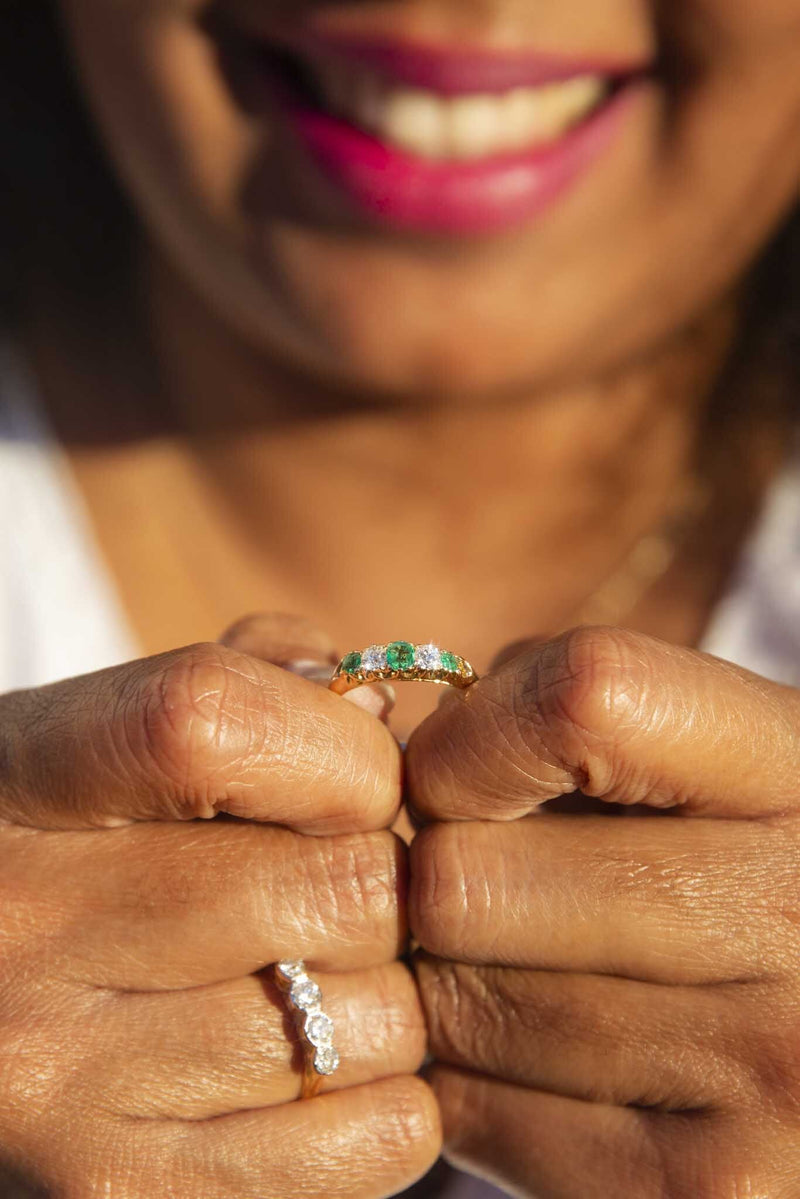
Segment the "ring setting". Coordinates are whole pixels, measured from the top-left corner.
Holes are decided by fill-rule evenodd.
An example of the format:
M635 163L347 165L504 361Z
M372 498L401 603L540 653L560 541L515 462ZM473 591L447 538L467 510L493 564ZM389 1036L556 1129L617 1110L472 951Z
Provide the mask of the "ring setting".
M322 995L320 987L308 974L303 960L284 959L275 965L275 976L277 984L286 997L291 1011L303 1039L304 1066L303 1098L314 1097L324 1077L334 1074L340 1063L339 1055L333 1043L334 1033L334 1022L322 1009Z
M474 669L464 658L432 643L418 644L400 640L380 645L374 644L361 651L352 651L344 656L335 669L330 684L330 689L341 694L357 686L376 681L396 681L429 682L464 689L472 685L478 679Z

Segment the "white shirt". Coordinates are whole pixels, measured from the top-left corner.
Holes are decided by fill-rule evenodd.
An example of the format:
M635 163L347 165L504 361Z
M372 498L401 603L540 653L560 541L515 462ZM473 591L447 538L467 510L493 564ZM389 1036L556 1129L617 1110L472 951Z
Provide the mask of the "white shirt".
M81 674L136 657L135 643L122 614L120 603L93 541L89 523L68 468L43 421L32 382L20 359L0 342L0 692L37 685Z

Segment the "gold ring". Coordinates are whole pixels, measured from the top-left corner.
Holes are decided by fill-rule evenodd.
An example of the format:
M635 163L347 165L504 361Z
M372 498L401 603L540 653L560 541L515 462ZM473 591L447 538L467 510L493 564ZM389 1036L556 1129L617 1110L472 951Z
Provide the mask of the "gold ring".
M322 995L319 985L309 977L303 961L286 959L275 964L275 977L277 984L286 997L288 1005L300 1033L304 1060L302 1099L313 1098L318 1092L324 1077L334 1074L340 1063L339 1055L333 1044L334 1029L333 1020L321 1009Z
M398 681L429 682L464 689L476 682L478 677L470 663L463 658L434 644L415 645L405 641L397 641L383 645L373 645L362 651L351 651L337 665L329 685L331 690L343 694L355 687L377 681Z

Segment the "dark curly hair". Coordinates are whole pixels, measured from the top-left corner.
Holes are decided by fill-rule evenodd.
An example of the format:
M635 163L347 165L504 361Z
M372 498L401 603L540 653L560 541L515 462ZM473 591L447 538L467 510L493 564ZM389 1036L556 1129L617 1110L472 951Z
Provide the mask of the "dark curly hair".
M123 289L135 220L89 118L66 55L55 0L0 0L0 225L0 319L7 325L23 317L32 279L46 275L65 293L79 297L119 295ZM744 374L775 382L784 402L794 407L800 399L800 207L777 232L749 274L744 324L727 377L740 380ZM742 387L722 387L728 403L735 392L741 396ZM757 388L757 397L776 393L772 386Z

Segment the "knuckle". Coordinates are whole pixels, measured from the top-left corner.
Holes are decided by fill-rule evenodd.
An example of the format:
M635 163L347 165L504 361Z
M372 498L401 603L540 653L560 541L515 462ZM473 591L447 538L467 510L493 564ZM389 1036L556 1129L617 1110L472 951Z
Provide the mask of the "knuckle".
M557 1037L569 1044L569 1037L560 1027L557 1019L565 1013L562 1005L557 1012L541 1012L528 991L524 973L494 968L481 968L423 957L416 962L418 982L428 1025L432 1052L440 1059L456 1065L468 1064L478 1068L500 1063L513 1074L512 1058L529 1053L538 1038L549 1035L551 1027Z
M166 783L177 815L187 818L215 816L224 797L225 780L235 765L251 758L258 750L257 737L263 743L276 706L274 697L244 669L246 659L235 651L213 643L194 645L173 655L146 682L133 707L123 701L123 732L136 760Z
M341 836L330 840L308 839L300 842L301 866L308 883L304 890L315 909L313 919L323 931L333 927L343 936L363 936L366 927L374 938L380 937L383 930L396 927L407 872L405 847L400 839L390 832Z
M652 684L656 674L656 658L648 638L622 629L581 627L538 645L488 677L471 704L446 705L436 720L425 722L410 742L407 760L410 789L415 806L426 816L492 814L500 805L506 818L529 811L534 799L554 798L578 787L591 794L604 794L635 769L625 764L625 743L644 726L656 725L668 716Z
M649 672L640 637L625 630L600 627L581 627L572 630L550 643L539 656L536 692L538 703L553 720L570 724L590 735L604 735L623 722L638 718L641 714L649 679Z
M456 1064L466 1061L474 1062L476 1048L484 1049L487 1036L494 1038L498 1012L489 990L476 970L453 963L421 956L415 961L417 977L429 1031L431 1050L440 1059Z
M620 747L631 733L650 717L652 671L642 637L626 630L600 627L579 627L546 644L535 656L535 667L523 682L519 698L529 718L533 720L537 738L553 761L570 769L582 764L586 774L581 786L589 793L601 793L609 782L606 752Z
M471 872L465 867L464 840L464 826L457 824L435 824L422 829L415 837L410 849L409 921L412 934L422 948L433 954L445 957L452 956L465 946L471 921L476 914L470 912L472 891Z

